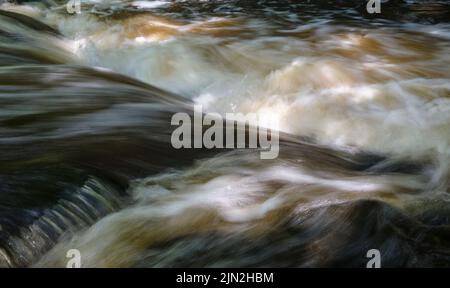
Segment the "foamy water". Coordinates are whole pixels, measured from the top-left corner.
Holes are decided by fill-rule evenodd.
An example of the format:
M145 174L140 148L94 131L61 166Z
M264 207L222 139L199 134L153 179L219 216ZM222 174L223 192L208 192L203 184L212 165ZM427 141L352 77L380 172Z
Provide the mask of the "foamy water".
M443 24L430 27L423 24L406 24L393 27L359 27L329 24L329 20L318 20L306 25L299 23L288 29L261 19L247 19L237 16L182 20L159 16L150 10L164 3L152 3L137 7L150 9L148 14L130 15L124 18L104 20L87 13L75 17L47 12L43 19L57 28L72 41L72 47L83 63L106 68L128 75L161 88L189 97L209 111L224 113L235 112L268 114L278 120L282 131L304 136L310 136L327 145L352 146L381 153L401 153L415 155L433 152L448 154L450 137L446 132L449 127L449 88L448 24Z
M314 143L311 148L286 146L279 159L263 162L254 153L228 152L197 161L188 167L175 167L157 174L131 180L127 189L131 205L101 219L94 225L64 238L35 265L40 266L64 266L65 251L74 247L81 250L85 267L176 266L183 262L190 266L273 266L261 253L256 256L245 250L227 262L218 256L211 256L211 262L189 262L190 252L197 249L183 240L226 246L222 241L243 245L247 240L262 243L274 233L284 234L286 221L317 231L341 221L345 227L352 217L340 210L325 212L323 223L314 225L305 220L314 211L364 200L377 200L412 213L434 201L441 203L448 201L448 177L450 158L450 47L448 22L430 23L406 19L365 19L355 10L342 10L334 15L315 8L310 13L283 6L273 7L257 3L254 10L234 2L218 4L186 3L182 1L106 1L83 1L81 14L68 16L63 5L49 8L42 5L4 5L0 7L32 16L57 29L63 36L62 45L69 63L119 73L190 99L208 112L228 112L258 113L269 127L274 123L291 137L304 137ZM315 251L324 251L331 240L318 235L317 246L301 246L306 253L299 266L329 265L313 257ZM133 106L126 107L130 113L118 114L114 127L131 127L144 118L132 117ZM98 121L99 125L112 125L115 109L83 120L78 116L72 121ZM364 152L383 157L366 167L355 157ZM327 147L331 152L316 150L312 147ZM421 169L409 168L409 163L416 163Z

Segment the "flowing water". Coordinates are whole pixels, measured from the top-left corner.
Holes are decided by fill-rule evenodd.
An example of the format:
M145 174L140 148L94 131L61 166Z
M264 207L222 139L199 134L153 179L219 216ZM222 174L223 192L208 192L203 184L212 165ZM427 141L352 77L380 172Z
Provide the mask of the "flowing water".
M450 97L450 4L446 1L383 1L381 14L368 15L362 1L164 1L91 0L81 2L81 14L68 14L64 1L0 3L0 267L66 267L68 249L79 249L83 267L366 267L368 249L379 249L383 266L450 266ZM191 114L193 104L201 104L206 112L253 112L281 131L279 158L261 161L257 149L172 149L170 117L181 110Z

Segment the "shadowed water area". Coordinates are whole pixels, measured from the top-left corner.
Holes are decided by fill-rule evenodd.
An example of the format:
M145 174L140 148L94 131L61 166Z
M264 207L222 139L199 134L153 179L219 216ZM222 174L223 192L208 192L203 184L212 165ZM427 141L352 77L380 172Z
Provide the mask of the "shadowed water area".
M68 249L79 249L84 267L366 267L368 249L379 249L383 267L450 267L450 208L449 204L450 134L450 4L446 1L383 1L381 14L367 14L364 1L124 1L82 1L81 14L68 14L64 1L0 1L0 267L66 267ZM179 111L192 115L194 104L202 104L204 112L229 113L258 113L268 127L280 129L279 157L262 161L259 149L174 149L171 144L171 116Z

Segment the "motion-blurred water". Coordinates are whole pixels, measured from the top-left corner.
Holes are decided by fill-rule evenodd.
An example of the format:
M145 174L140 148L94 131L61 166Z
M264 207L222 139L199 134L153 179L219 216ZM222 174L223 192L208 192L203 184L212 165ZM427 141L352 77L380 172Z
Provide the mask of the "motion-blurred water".
M68 249L80 249L83 267L294 267L366 266L368 249L380 249L383 266L450 266L449 166L450 162L450 4L446 1L383 1L382 14L367 14L364 1L81 1L81 14L69 15L64 1L4 3L0 8L0 266L24 266L65 267ZM280 124L280 156L273 160L260 160L258 151L249 149L225 150L188 149L174 150L170 145L170 117L176 112L191 111L193 104L201 104L208 113L253 112Z

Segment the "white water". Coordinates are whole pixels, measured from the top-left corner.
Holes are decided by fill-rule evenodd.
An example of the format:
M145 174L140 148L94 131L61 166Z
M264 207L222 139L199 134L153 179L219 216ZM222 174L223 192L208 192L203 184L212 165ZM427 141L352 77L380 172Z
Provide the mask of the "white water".
M153 244L191 233L214 230L243 230L253 235L270 226L272 219L282 215L357 199L381 199L400 207L422 192L441 192L447 188L441 185L447 177L450 149L450 58L449 27L445 25L402 24L396 27L360 27L334 24L322 19L290 29L282 29L261 19L237 17L209 17L205 19L182 19L162 15L151 10L171 4L161 1L94 1L120 9L126 4L151 12L111 18L85 13L74 16L38 8L20 8L57 28L69 39L70 48L79 58L79 63L113 70L190 98L210 112L254 112L277 121L281 130L299 136L311 136L321 144L342 149L368 151L401 159L432 160L437 163L430 175L345 175L329 173L284 159L254 166L255 160L222 154L188 169L137 180L129 188L137 204L105 218L70 242L63 243L52 252L61 255L71 244L81 248L86 266L127 266L139 257L140 253ZM60 265L60 259L49 254L40 265Z
M72 46L83 63L110 69L191 98L209 111L222 112L257 112L263 115L267 114L279 120L281 130L298 135L314 136L323 144L341 146L353 146L375 152L418 156L430 153L448 154L450 139L450 117L449 48L446 38L447 26L429 28L419 24L409 24L401 29L387 28L370 29L328 25L326 21L300 26L294 30L285 31L286 37L261 36L247 39L242 35L247 31L264 34L279 32L260 20L235 18L211 18L204 21L185 21L173 20L150 14L131 16L121 20L103 20L91 15L65 16L46 12L43 19L55 26L73 41Z

